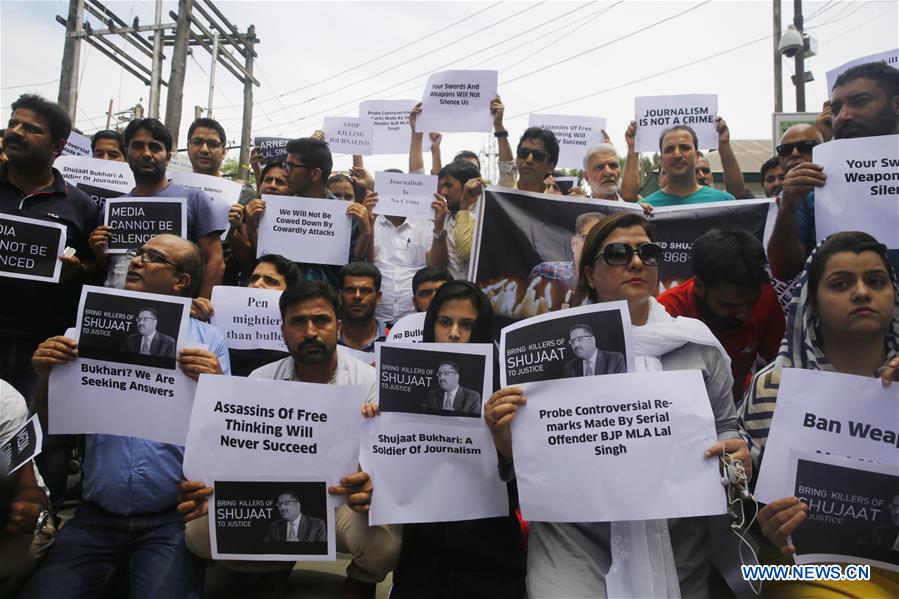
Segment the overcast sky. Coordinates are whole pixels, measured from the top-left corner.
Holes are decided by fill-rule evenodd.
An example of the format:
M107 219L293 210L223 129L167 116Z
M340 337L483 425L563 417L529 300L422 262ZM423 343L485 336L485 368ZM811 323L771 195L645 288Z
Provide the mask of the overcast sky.
M613 142L623 149L623 132L634 113L634 96L685 93L718 93L720 110L735 139L770 139L773 104L772 1L614 2L287 2L219 0L216 6L241 30L254 23L259 40L256 74L263 86L254 89L254 135L303 136L320 127L324 116L357 116L360 99L420 98L428 73L449 68L499 69L499 92L506 106L506 123L514 138L526 127L529 112L605 116ZM54 18L67 15L68 1L1 1L0 6L0 80L3 122L9 118L9 105L20 93L35 92L56 100L65 29ZM899 43L899 19L896 0L864 2L803 2L807 31L818 39L818 54L805 63L816 79L807 86L807 110L818 110L825 98L825 72L858 57L896 48ZM98 51L82 43L80 84L76 126L88 133L103 128L110 98L115 112L148 100L148 88ZM226 70L218 68L213 115L222 122L230 139L240 140L242 86ZM210 55L198 46L189 58L183 99L182 144L196 105L207 104ZM107 2L126 23L138 16L142 24L153 23L153 0ZM490 138L483 134L451 134L443 140L445 160L461 149L481 150ZM784 60L784 111L794 111L793 60ZM366 157L370 168L407 167L405 155ZM793 2L783 0L783 29L793 20ZM335 168L348 168L350 156L336 156ZM178 3L164 2L164 23ZM163 76L169 78L170 60L164 61ZM162 90L161 114L165 114L166 89ZM106 27L91 18L95 30Z

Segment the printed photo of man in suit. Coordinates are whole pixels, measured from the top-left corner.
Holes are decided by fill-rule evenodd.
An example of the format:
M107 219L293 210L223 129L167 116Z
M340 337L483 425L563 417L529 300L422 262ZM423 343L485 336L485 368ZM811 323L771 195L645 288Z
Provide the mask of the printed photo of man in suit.
M564 364L563 378L568 378L619 373L626 372L626 362L623 354L617 352L598 350L596 346L596 340L592 327L585 324L578 324L571 327L569 331L569 343L576 358Z
M888 507L892 524L874 527L872 531L872 541L875 546L893 550L894 551L899 551L899 493L896 493Z
M295 491L285 491L280 493L276 504L282 520L271 522L263 541L270 542L327 542L325 522L321 519L302 514L300 499Z
M437 375L439 389L433 389L428 392L428 396L422 407L433 409L458 412L465 414L480 415L481 407L481 398L480 393L459 385L460 371L459 367L455 362L445 361L438 364Z
M157 331L158 314L155 309L147 307L140 310L136 318L137 332L128 336L122 351L130 353L170 358L175 358L176 343L174 338Z

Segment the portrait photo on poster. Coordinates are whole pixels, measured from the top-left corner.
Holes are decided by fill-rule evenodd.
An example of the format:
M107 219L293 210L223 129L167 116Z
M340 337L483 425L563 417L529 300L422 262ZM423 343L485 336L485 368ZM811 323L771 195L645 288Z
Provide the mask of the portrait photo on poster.
M182 324L184 303L167 301L164 296L155 296L160 299L150 299L146 293L136 297L99 291L87 291L83 303L83 311L79 319L80 334L78 343L79 357L133 365L150 366L175 370L177 341Z
M882 465L846 458L806 452L792 451L790 469L795 471L795 496L808 506L807 519L791 534L791 542L796 546L796 563L808 563L852 561L858 563L868 563L899 571L899 474L895 465Z
M625 302L607 302L580 307L533 317L508 326L502 330L500 348L502 359L501 386L555 379L625 373L633 370L631 323Z
M333 509L328 507L326 481L271 480L253 481L218 480L217 476L213 486L215 492L211 499L211 536L213 540L213 559L225 555L233 559L270 560L325 559L334 555L333 538Z
M388 344L379 344L378 370L379 392L379 405L382 412L397 412L479 418L481 414L482 394L487 361L484 355L422 350Z

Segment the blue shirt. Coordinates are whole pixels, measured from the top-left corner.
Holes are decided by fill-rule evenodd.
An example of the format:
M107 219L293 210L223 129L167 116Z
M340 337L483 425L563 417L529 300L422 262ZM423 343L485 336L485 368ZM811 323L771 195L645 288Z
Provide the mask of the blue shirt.
M674 206L724 201L735 200L732 194L707 186L700 186L699 190L693 193L683 197L675 195L669 194L661 190L656 191L642 201L647 203L655 207Z
M184 447L156 442L139 438L109 435L85 435L85 453L83 465L83 496L85 500L92 501L108 511L123 515L157 512L174 507L177 502L177 485L183 480L182 467ZM221 332L209 324L190 318L186 340L205 344L218 358L224 374L231 374L226 340Z

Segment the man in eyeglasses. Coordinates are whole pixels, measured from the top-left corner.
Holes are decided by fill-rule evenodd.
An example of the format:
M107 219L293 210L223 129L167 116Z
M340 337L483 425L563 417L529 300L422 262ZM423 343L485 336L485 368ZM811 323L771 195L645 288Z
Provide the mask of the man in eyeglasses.
M177 510L177 486L181 479L184 448L139 438L111 435L85 434L82 501L73 517L57 535L45 559L22 593L33 598L98 595L104 584L122 564L130 564L130 593L136 597L199 597L203 564L189 552L184 542L185 526ZM173 235L157 235L131 253L125 284L125 290L191 298L202 279L204 260L203 251L194 243ZM193 347L183 348L176 360L185 375L195 379L201 374L229 374L228 350L224 335L212 326L190 318L186 338ZM46 428L48 382L52 368L77 359L77 341L63 336L54 336L40 344L31 360L41 380L33 402L42 423Z
M594 331L589 324L576 324L569 329L569 344L576 358L571 360L564 365L563 376L565 378L611 374L626 372L626 363L623 355L619 352L601 350L597 348Z
M222 176L220 168L227 152L226 144L227 140L224 129L216 120L209 118L199 118L192 123L188 132L188 157L195 173L218 177Z
M135 188L123 197L158 197L187 199L187 239L201 247L206 257L206 266L198 292L201 297L209 298L213 286L221 283L224 271L223 251L220 239L221 229L215 224L211 200L206 193L174 184L166 177L166 169L172 154L173 139L170 133L159 120L151 118L133 120L124 131L124 138L129 164L135 177ZM91 246L97 256L99 264L107 268L106 286L120 288L124 287L129 261L122 255L107 256L106 249L112 229L104 224L94 230L90 238Z
M899 134L899 70L882 62L859 64L847 70L836 79L833 87L830 108L833 120L834 140ZM801 271L807 256L816 244L814 208L814 189L825 185L827 178L822 166L811 162L810 154L808 159L798 160L785 173L783 191L778 203L779 209L768 247L768 253L773 274L783 281L788 281ZM795 157L797 149L802 153L803 147L790 147L788 157ZM782 138L779 153L787 151Z

